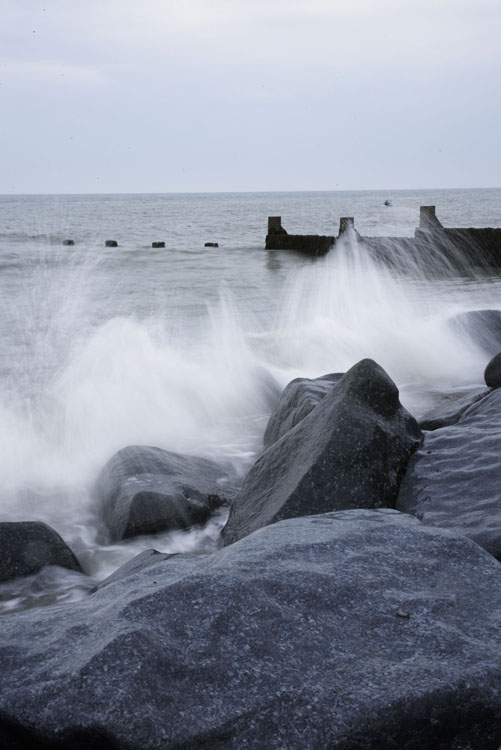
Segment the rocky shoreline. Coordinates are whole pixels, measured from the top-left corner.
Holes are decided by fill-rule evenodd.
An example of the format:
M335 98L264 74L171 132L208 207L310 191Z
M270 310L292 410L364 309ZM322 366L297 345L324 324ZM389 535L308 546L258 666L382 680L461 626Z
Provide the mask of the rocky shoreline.
M486 369L486 388L446 402L419 422L400 404L398 389L383 369L370 359L357 363L346 373L292 381L284 390L269 421L262 452L239 488L227 467L147 446L129 446L112 457L96 481L95 496L110 540L203 524L224 507L230 511L218 551L207 555L164 555L153 550L139 554L78 602L23 611L0 618L0 742L2 749L111 747L117 750L216 748L330 748L334 750L498 750L501 740L501 486L499 475L501 395L501 312L489 310L470 314L490 361ZM0 574L4 582L56 564L75 571L80 564L58 535L45 523L0 523Z

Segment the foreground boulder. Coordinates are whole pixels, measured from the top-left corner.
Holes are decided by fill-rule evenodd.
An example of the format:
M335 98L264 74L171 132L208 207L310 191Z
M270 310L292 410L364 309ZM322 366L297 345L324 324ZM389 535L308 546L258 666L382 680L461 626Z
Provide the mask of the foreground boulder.
M496 750L501 736L501 565L470 540L422 525L416 519L390 510L351 511L286 521L266 528L225 549L203 558L178 556L110 584L86 599L75 604L28 611L2 618L0 716L0 747L10 750L30 748L124 750L208 750L304 748L338 750Z
M499 468L499 458L501 454L501 391L495 390L473 405L461 416L456 424L425 434L423 444L411 459L401 486L396 508L402 511L414 514L426 524L447 528L471 538L501 560L501 474Z
M183 529L206 523L209 518L224 502L223 497L228 478L222 468L212 461L192 456L186 456L148 446L130 446L117 452L106 464L98 478L94 492L103 519L112 540L118 540L143 534L153 534L161 531Z
M249 472L232 506L228 522L223 532L224 543L232 543L264 525L283 519L348 508L370 508L395 505L401 479L409 458L420 442L421 434L414 418L401 406L397 387L381 367L367 358L351 368L310 413L260 456Z
M459 313L450 319L449 323L453 330L468 334L475 344L485 351L491 358L501 350L501 310L485 309Z
M294 427L315 408L322 399L343 376L343 373L332 373L314 379L302 378L297 378L290 382L283 391L277 405L268 422L263 439L264 448L267 448Z
M29 522L0 522L0 582L4 582L34 574L46 566L53 565L81 572L81 567L76 557L57 532L43 522Z

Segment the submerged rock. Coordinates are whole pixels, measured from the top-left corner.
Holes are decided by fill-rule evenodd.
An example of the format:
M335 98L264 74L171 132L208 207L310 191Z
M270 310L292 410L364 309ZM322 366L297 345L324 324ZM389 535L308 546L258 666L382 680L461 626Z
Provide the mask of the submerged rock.
M400 510L415 515L426 524L443 527L468 536L501 560L501 474L499 468L499 458L501 454L501 391L495 390L474 404L461 416L456 424L426 434L422 445L410 460L407 472L402 482L396 507Z
M220 466L209 460L192 456L186 456L148 446L130 446L121 450L110 459L99 475L94 492L103 518L112 540L118 540L143 534L152 534L162 531L188 528L206 523L213 512L223 504L224 487L227 476Z
M295 426L315 408L321 400L342 377L344 373L328 374L314 379L302 378L297 378L290 382L283 391L278 404L269 419L263 439L264 448L267 448Z
M228 522L222 534L226 544L231 543L261 527L281 519L349 508L370 508L394 505L402 476L411 455L420 442L421 434L415 420L400 404L398 389L383 369L372 360L366 359L353 366L311 412L262 454L250 470L232 506Z
M0 716L0 745L11 750L42 748L82 750L91 747L119 750L203 750L308 748L338 750L496 749L501 735L501 566L470 540L420 524L416 519L390 510L368 511L357 510L284 521L256 532L238 543L204 558L178 556L116 581L86 599L74 604L24 612L2 618Z
M499 388L501 385L501 352L495 356L491 359L486 367L484 374L484 378L487 385L492 388Z
M23 522L0 522L0 582L6 582L17 578L29 576L50 565L57 566L80 572L81 568L76 557L57 532L43 522L25 521Z

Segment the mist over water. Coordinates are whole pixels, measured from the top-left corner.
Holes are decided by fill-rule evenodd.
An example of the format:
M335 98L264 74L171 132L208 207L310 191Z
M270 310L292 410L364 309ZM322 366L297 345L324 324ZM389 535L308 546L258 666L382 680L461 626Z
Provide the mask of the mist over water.
M211 458L229 467L239 481L261 448L261 440L277 392L295 377L345 371L363 357L375 358L398 384L404 405L418 418L443 392L481 387L488 357L468 335L450 327L447 320L459 311L499 306L501 283L458 258L454 268L444 266L440 258L387 264L374 259L350 232L330 255L313 262L294 254L264 251L266 203L240 196L240 213L230 213L236 198L220 196L218 201L180 198L170 219L176 239L165 251L148 248L153 239L167 239L165 227L154 226L147 197L116 201L107 210L96 200L104 217L96 227L88 200L71 204L82 238L73 248L62 248L57 211L48 217L42 199L23 214L17 203L0 205L0 212L10 220L9 231L0 236L1 289L0 322L2 361L0 368L0 520L43 520L57 530L76 553L89 576L104 577L141 550L153 547L162 551L208 550L215 545L224 516L204 530L137 539L114 545L105 544L91 490L98 473L114 452L130 444L155 445L169 450ZM47 595L63 600L87 590L81 576L63 574L53 582L47 572L44 579L1 587L4 609L44 602ZM104 240L113 235L109 222L125 228L133 204L137 219L129 237L112 250L103 247ZM179 239L180 230L192 215L198 215L197 239ZM419 195L401 200L409 214L414 202L429 202ZM471 195L470 224L480 223L474 214L479 198ZM75 227L69 227L67 205L64 215L66 237L76 234ZM312 194L304 194L303 212L311 211ZM219 240L219 249L203 248L204 240ZM375 193L364 196L369 204L383 202Z

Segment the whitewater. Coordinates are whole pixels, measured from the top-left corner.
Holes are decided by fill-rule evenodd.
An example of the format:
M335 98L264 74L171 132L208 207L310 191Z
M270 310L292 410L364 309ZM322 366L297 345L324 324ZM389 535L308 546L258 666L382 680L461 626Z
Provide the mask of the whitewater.
M146 537L109 544L91 491L100 470L114 452L130 444L152 445L176 452L210 458L228 467L238 483L261 450L263 433L278 393L292 378L344 371L366 356L378 362L399 386L402 403L419 419L445 392L461 394L482 386L487 356L468 331L449 325L453 315L469 310L501 307L501 278L463 260L460 272L447 272L426 262L397 270L368 257L351 233L330 254L314 261L299 254L264 250L267 215L280 215L290 232L336 234L340 216L355 216L357 230L366 235L411 235L418 222L419 205L432 203L445 226L501 226L501 190L403 191L391 193L392 207L383 205L387 195L378 192L104 196L0 196L0 507L0 521L42 520L57 530L77 555L86 574L48 572L0 586L0 612L79 597L141 550L153 548L166 552L202 552L216 547L224 513L205 529ZM151 241L165 240L166 249L151 249ZM105 239L117 239L118 248L104 248ZM219 242L219 248L204 248L205 241ZM76 242L71 248L61 244L69 237Z

